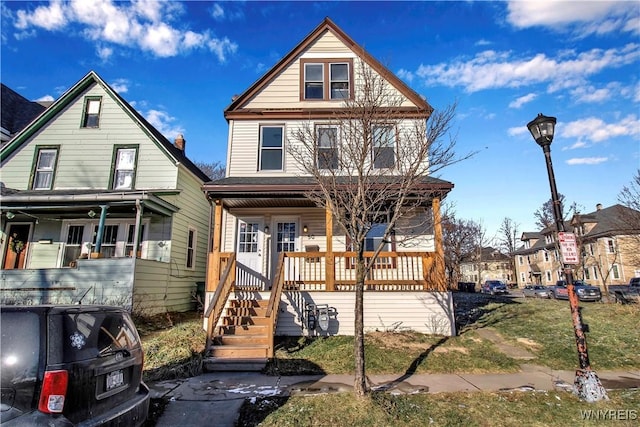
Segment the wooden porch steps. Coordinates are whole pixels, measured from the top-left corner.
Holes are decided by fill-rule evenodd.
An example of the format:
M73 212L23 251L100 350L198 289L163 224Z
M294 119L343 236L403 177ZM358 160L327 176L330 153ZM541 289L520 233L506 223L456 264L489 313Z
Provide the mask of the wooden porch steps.
M209 371L258 371L264 368L268 359L270 346L270 321L266 316L268 301L262 300L230 300L217 328L210 340L211 344L207 351L204 362L204 370Z

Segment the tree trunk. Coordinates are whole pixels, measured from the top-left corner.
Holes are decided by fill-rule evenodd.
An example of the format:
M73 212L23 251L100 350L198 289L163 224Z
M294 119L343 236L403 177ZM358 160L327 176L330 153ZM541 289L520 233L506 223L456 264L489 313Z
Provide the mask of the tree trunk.
M363 305L364 285L365 278L364 271L364 265L365 261L362 253L359 253L356 266L355 314L354 333L354 352L355 368L354 391L356 396L360 398L364 397L368 391L365 369L365 356L364 333L363 315L364 309Z

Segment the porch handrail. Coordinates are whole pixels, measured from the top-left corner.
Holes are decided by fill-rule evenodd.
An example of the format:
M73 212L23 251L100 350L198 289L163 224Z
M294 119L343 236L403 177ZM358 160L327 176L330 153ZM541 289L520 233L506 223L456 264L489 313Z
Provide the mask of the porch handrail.
M234 284L235 280L232 279L236 276L231 273L235 270L236 264L235 253L232 253L229 258L225 269L219 281L218 285L214 294L209 301L209 305L204 315L207 320L207 349L210 345L211 337L214 328L220 318L228 299Z
M279 304L284 286L284 276L282 273L284 263L285 253L283 252L279 254L278 263L275 280L274 280L269 301L266 312L266 317L270 319L268 331L269 337L268 341L269 345L268 353L268 357L273 357L274 353L274 340L275 330L277 326L277 321L279 309Z

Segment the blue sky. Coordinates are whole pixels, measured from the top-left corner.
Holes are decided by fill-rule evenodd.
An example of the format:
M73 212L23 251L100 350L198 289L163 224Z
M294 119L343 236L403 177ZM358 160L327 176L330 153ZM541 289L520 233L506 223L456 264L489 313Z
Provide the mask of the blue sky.
M193 161L225 162L227 125L222 112L233 96L244 91L328 16L356 41L438 109L457 102L455 126L458 153L479 151L472 159L443 170L440 176L456 185L448 199L459 217L480 221L492 237L505 216L514 220L522 231L535 231L533 214L550 196L544 157L525 127L538 113L558 117L552 155L558 189L569 202L575 202L590 213L598 202L609 207L640 167L640 3L636 1L610 2L541 1L489 2L218 2L202 1L180 2L82 0L67 2L1 1L1 82L31 100L56 99L90 70L94 70L169 139L182 132L187 142L187 154Z

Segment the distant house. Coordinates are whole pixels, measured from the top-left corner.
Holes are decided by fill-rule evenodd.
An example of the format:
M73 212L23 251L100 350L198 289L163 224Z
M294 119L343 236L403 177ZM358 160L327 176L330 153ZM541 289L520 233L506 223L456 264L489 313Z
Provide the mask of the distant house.
M507 255L492 247L485 247L476 253L470 255L461 261L460 265L461 277L461 281L480 284L487 280L499 280L507 284L514 281L513 274L513 270L511 266L511 258Z
M307 334L354 335L355 253L351 251L344 233L334 220L334 212L317 207L305 194L316 185L287 150L295 131L306 125L318 132L318 151L327 150L322 137L342 132L331 120L332 115L345 108L344 101L365 88L357 78L359 67L368 67L387 80L390 89L401 96L405 103L397 110L398 121L371 131L388 134L385 163L375 167L393 169L397 126L427 119L433 110L427 102L377 61L327 18L278 63L231 103L224 113L229 125L227 177L205 184L204 191L215 206L212 241L207 281L207 316L210 342L216 344L210 353L217 357L269 357L273 351L273 335L303 335ZM385 244L383 254L365 282L365 330L396 328L448 335L455 334L451 295L445 287L441 228L439 220L439 203L453 187L452 183L432 177L424 177L423 190L434 195L421 215L436 225L428 230L414 229L416 245L408 247L394 241L382 242L380 231L384 228L384 218L368 232L366 244L369 249ZM314 307L327 307L326 329L315 328ZM233 334L249 333L243 344ZM337 168L336 163L321 163L328 168ZM235 314L242 310L246 317ZM372 257L372 249L364 255Z
M28 100L4 84L0 84L1 109L0 107L1 126L0 139L2 147L20 131L26 127L29 123L45 110L50 103L41 103Z
M6 303L64 302L111 303L151 312L180 311L192 308L192 292L205 278L208 227L210 206L201 190L208 177L185 156L185 140L180 136L173 145L92 70L13 138L0 152L2 172L0 255L2 262L0 299Z
M599 203L594 212L586 214L575 214L570 220L565 222L565 230L575 233L580 252L580 263L574 267L576 279L583 279L594 285L601 286L628 283L631 277L640 277L640 218L640 212L618 204L604 209ZM558 280L562 279L562 261L558 247L554 225L538 232L523 233L521 240L525 245L514 253L514 261L517 272L518 287L531 284L553 285Z

